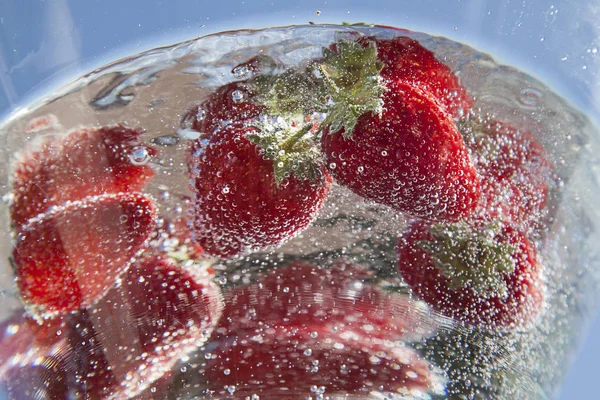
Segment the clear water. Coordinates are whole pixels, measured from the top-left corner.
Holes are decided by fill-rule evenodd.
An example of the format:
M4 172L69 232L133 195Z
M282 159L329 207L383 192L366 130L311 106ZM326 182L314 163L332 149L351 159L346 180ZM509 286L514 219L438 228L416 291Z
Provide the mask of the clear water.
M253 73L235 67L260 54L273 57L288 65L298 65L321 55L322 47L334 41L334 35L341 30L357 30L383 37L402 35L415 38L458 74L463 85L476 100L470 119L495 119L518 125L536 125L538 138L548 152L559 176L540 240L536 242L547 282L547 302L538 323L532 328L512 333L496 333L463 326L433 311L412 296L396 270L395 243L411 220L383 206L366 202L342 187L335 184L315 223L277 249L230 260L202 260L202 268L212 265L215 283L226 294L235 288L253 283L259 274L301 260L324 266L341 257L364 266L374 273L374 285L395 293L411 305L410 321L421 327L419 333L389 345L403 348L428 366L430 388L392 394L375 389L359 394L334 393L324 381L324 390L302 391L289 386L286 392L270 398L262 393L207 381L203 367L218 344L209 338L195 349L181 354L170 375L126 384L138 388L127 392L138 398L162 398L183 399L238 398L343 399L357 398L552 399L561 381L569 352L574 348L583 318L598 287L598 227L600 217L592 206L598 197L600 174L598 132L588 119L538 80L511 67L497 64L491 56L445 38L378 27L299 26L255 31L235 31L216 34L164 48L159 48L123 59L92 72L13 115L2 126L3 153L0 170L10 172L19 149L35 147L39 142L79 127L121 124L145 130L142 141L160 150L153 158L139 153L139 161L151 166L156 173L144 190L158 201L160 218L168 221L186 219L191 196L186 162L191 140L180 129L182 117L221 85L246 78ZM22 311L9 260L2 258L3 320ZM12 239L7 233L1 242L3 254L10 254ZM35 392L38 399L50 398L43 388ZM41 129L31 129L31 121L43 121ZM12 197L7 191L3 206L5 210ZM110 329L128 330L116 322ZM165 223L164 237L173 235ZM382 310L393 315L400 310ZM394 316L406 322L405 314ZM10 222L2 220L7 231ZM462 125L465 134L469 125Z

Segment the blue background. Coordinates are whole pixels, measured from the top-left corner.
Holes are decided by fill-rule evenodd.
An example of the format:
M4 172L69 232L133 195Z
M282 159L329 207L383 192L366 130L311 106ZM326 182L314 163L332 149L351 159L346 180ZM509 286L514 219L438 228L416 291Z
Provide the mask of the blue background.
M319 23L364 22L392 25L447 36L493 54L501 62L515 65L540 78L592 117L599 121L600 65L597 54L600 47L600 5L598 1L556 1L410 0L370 1L366 0L328 1L251 0L187 1L98 0L78 1L0 0L0 116L4 116L34 99L39 95L111 60L154 47L222 30L245 28L259 28L271 25L302 24L312 21ZM583 347L564 385L562 400L600 398L596 392L597 362L600 358L600 318L595 318Z

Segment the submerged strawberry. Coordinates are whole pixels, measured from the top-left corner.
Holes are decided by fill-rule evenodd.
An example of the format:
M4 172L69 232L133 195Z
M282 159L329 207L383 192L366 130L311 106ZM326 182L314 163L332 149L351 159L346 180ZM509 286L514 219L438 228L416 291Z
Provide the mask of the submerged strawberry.
M330 91L333 104L328 116L324 120L321 146L331 173L338 182L366 199L390 206L404 213L433 221L457 221L469 215L477 204L480 194L480 183L464 142L453 121L447 96L441 96L446 92L450 71L443 75L438 69L446 71L439 63L428 58L424 61L423 70L419 70L415 54L428 53L411 51L416 45L406 47L401 39L385 43L383 52L379 53L379 42L360 43L343 41L336 44L336 52L326 51L324 63L318 67ZM406 61L399 56L408 51ZM398 51L393 51L392 42L398 46ZM394 65L396 58L403 60ZM436 84L435 78L443 79ZM453 85L459 84L453 79Z
M492 229L474 229L463 224L446 226L415 223L399 242L398 249L400 274L416 294L438 311L461 322L494 330L510 330L528 327L542 309L544 294L544 286L541 276L541 270L535 248L523 234L507 226L498 231Z
M151 256L134 263L121 280L121 284L112 288L103 299L88 309L38 323L25 314L15 316L0 328L0 381L9 399L47 398L52 399L80 398L85 399L125 399L137 395L162 376L170 372L176 362L206 341L221 313L219 289L206 279L184 270L162 256Z
M203 371L210 391L240 399L256 394L265 399L295 399L309 396L366 395L372 392L407 393L417 391L427 392L437 389L438 379L428 363L407 346L398 346L396 342L421 338L431 330L423 316L425 311L403 295L385 293L363 280L369 277L367 270L348 263L340 263L330 269L321 269L310 264L294 263L287 267L270 272L256 284L236 289L226 295L226 306L221 323L208 346L210 353Z
M460 83L458 77L444 64L437 59L434 53L424 47L417 41L406 36L399 36L389 39L365 38L360 40L366 44L373 39L377 49L377 59L384 64L380 74L384 81L406 83L421 89L429 94L438 101L443 109L454 117L459 117L468 112L474 103L471 97Z
M550 185L554 172L547 152L528 129L518 129L509 125L495 122L486 126L475 139L472 150L475 155L476 165L482 181L482 197L474 217L486 221L498 220L517 227L522 231L529 234L540 229L545 214L550 189Z
M253 118L266 107L244 101L248 93L235 84L230 84L214 93L200 108L206 112L205 117L193 123L194 129L210 130L191 144L191 154L189 160L192 189L194 193L193 216L194 238L207 254L225 258L280 244L307 226L313 219L323 204L329 190L332 180L327 170L319 164L320 154L313 148L308 128L298 126L287 118ZM238 102L231 97L239 96ZM189 124L189 119L184 121L184 125Z
M151 148L141 144L138 138L143 132L118 125L113 127L84 128L70 132L64 138L43 141L39 148L20 154L18 162L13 173L13 198L10 205L10 215L13 223L17 228L26 223L28 219L66 202L81 200L85 197L111 193L139 191L154 174L153 170L144 162L156 152Z
M183 129L191 129L199 133L204 137L210 137L214 134L218 134L218 130L225 126L233 123L252 119L258 117L265 108L250 100L253 98L246 82L233 82L222 86L217 89L201 104L193 108L187 113L182 122Z
M440 108L438 103L423 91L407 84L396 84L385 92L382 114L366 113L359 118L350 137L344 134L344 130L332 133L326 128L322 137L322 148L331 172L337 182L345 186L366 199L390 206L395 209L413 216L435 221L456 221L468 215L476 207L480 194L479 180L461 136L449 116Z
M13 254L13 262L21 297L27 305L47 314L72 311L90 305L107 292L129 265L132 257L141 250L155 228L156 208L154 201L145 195L120 193L85 198L81 201L69 202L33 219L19 230Z

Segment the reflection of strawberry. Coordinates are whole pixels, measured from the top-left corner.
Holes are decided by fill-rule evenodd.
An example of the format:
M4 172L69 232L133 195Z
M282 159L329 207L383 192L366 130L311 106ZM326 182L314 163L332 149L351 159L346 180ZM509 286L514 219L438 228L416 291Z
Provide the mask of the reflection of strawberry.
M13 197L10 207L12 222L18 227L24 224L28 219L48 210L52 206L60 205L67 201L81 200L88 196L140 190L148 179L153 176L153 170L147 165L135 165L135 151L151 156L156 153L152 149L139 143L140 131L118 126L97 128L85 128L73 131L63 138L44 141L39 148L21 154L13 175Z
M279 244L307 226L311 222L322 205L331 185L331 178L325 169L314 164L302 171L308 165L300 161L301 167L294 171L293 166L281 161L293 174L279 178L276 167L277 160L270 159L247 137L257 132L254 128L233 125L220 130L212 142L195 150L192 159L193 189L196 197L194 207L194 234L197 241L208 254L221 257L226 257Z
M345 137L343 130L331 133L326 129L322 138L322 147L332 174L336 180L364 198L387 205L414 216L436 221L456 221L468 215L476 205L480 194L479 180L461 136L450 118L430 95L412 86L399 83L389 87L384 96L383 112L380 116L369 112L359 118L351 137Z
M132 257L140 250L155 228L156 210L153 200L141 194L111 194L86 198L81 201L69 202L31 220L28 224L21 227L13 253L14 267L21 296L25 303L48 313L71 311L91 304L106 292L129 264Z
M203 343L211 332L220 314L220 296L217 287L204 278L194 276L160 256L152 256L135 263L123 276L121 284L111 289L106 296L88 310L80 311L38 324L27 317L17 316L9 320L0 330L0 379L9 399L34 398L66 399L77 393L77 398L94 399L98 398L117 399L129 398L139 393L170 370L180 358Z
M400 272L415 294L428 303L436 310L447 316L466 323L491 329L504 330L526 327L540 312L543 301L543 284L541 280L536 250L524 235L507 226L496 232L491 228L476 230L465 225L427 225L417 222L400 241L398 249Z
M348 263L341 263L330 269L321 269L307 264L295 263L285 268L271 271L256 284L235 289L226 296L226 306L220 326L208 345L211 355L204 369L208 387L221 395L231 392L235 398L245 398L253 393L260 393L261 399L293 399L319 394L314 390L324 390L325 395L346 394L367 394L372 391L389 392L407 392L412 389L431 390L437 380L427 364L410 348L390 345L393 341L419 339L430 330L424 317L421 321L417 315L427 315L404 295L384 293L363 280L369 276L366 270Z
M318 330L328 330L334 327L368 334L373 338L403 339L419 337L417 332L425 332L430 329L424 321L420 321L411 315L419 308L414 303L399 295L389 294L370 284L363 282L372 276L367 269L347 262L339 262L331 269L320 269L312 265L296 262L285 268L271 271L260 280L260 284L237 289L229 293L226 300L228 305L224 311L224 320L232 321L234 325L230 327L230 334L243 330L245 326L255 330L257 324L264 326L275 326L279 324L286 327L311 326ZM351 301L353 306L344 310L343 319L336 318L341 306L337 301ZM312 304L317 301L321 304L317 308ZM394 319L394 324L390 324L390 319ZM247 305L252 305L252 309L248 309ZM222 327L218 332L223 333Z
M511 126L496 122L488 125L484 130L483 134L475 138L475 143L472 149L475 155L476 165L482 181L482 195L480 204L473 217L487 221L498 220L518 227L521 231L529 233L539 227L543 218L549 190L549 183L552 173L552 167L545 149L527 129L517 129Z

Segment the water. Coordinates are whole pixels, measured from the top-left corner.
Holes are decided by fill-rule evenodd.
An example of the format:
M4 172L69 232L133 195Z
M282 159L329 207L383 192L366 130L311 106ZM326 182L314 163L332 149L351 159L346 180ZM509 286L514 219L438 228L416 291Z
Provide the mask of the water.
M85 305L88 309L57 318L56 313L29 308L49 328L41 329L34 320L25 320L8 257L2 261L5 331L0 342L0 374L6 392L15 398L85 398L89 396L190 399L200 398L321 399L361 398L552 399L560 383L569 351L577 344L578 332L598 286L598 220L594 206L600 175L598 132L588 119L535 78L508 66L498 65L491 56L444 38L382 27L301 26L253 31L225 32L132 56L91 72L8 118L2 128L5 147L0 170L14 172L17 161L49 142L60 143L68 130L116 125L145 130L127 150L128 162L149 177L142 191L157 202L158 222L137 261L102 298ZM414 220L375 202L367 202L335 182L314 223L279 247L230 259L218 260L198 255L187 229L193 194L188 173L189 148L201 134L181 121L221 85L256 77L247 62L257 56L271 57L287 66L299 67L320 55L341 31L357 31L380 37L408 36L417 40L452 70L475 101L472 111L456 122L467 143L491 121L529 128L546 150L554 173L547 181L550 193L532 238L543 266L545 305L534 325L510 331L476 328L444 316L419 299L398 273L396 243ZM64 229L75 230L73 242L90 234L87 227L73 223L72 207L57 193L59 201L38 220L61 220L59 235L66 242ZM154 254L168 254L171 264L155 269L145 262ZM16 234L2 238L2 254L11 254ZM92 212L101 231L115 228ZM307 263L326 268L316 275L307 274ZM16 201L10 190L3 195L5 209ZM107 252L100 232L96 252ZM70 254L94 252L84 244ZM108 200L93 192L95 205ZM247 330L227 335L228 326ZM234 91L234 101L242 100L246 93ZM91 255L86 265L100 263Z

